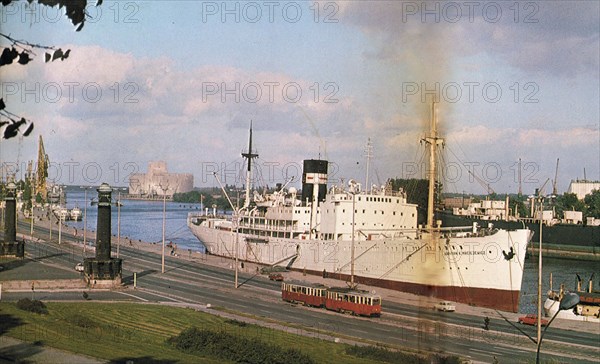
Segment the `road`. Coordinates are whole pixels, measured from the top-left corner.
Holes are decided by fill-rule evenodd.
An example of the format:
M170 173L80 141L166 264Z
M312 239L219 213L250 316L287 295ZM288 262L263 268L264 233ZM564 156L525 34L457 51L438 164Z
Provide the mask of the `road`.
M493 318L490 323L490 330L484 330L482 317L456 313L446 313L384 300L382 317L373 319L353 317L313 308L304 307L283 302L280 298L280 284L261 277L244 274L240 275L241 288L233 289L233 271L169 256L165 257L166 272L161 274L161 257L157 254L127 247L120 246L120 256L123 260L123 283L129 288L119 291L91 291L88 298L94 300L120 300L146 302L182 302L216 306L266 319L299 326L311 330L318 330L318 335L332 335L347 341L357 340L458 355L476 361L491 362L496 358L502 361L531 361L535 356L535 346L523 333L535 337L535 327L529 327ZM550 328L546 334L542 351L542 358L562 361L587 363L596 361L600 354L597 335L589 333ZM26 244L26 253L28 257L44 264L62 268L76 276L73 266L82 260L83 249L67 244L39 242ZM36 298L46 300L82 300L82 292L64 292L36 292ZM31 292L3 293L2 299L15 300L24 297L31 297ZM47 238L48 230L42 227L36 227L36 234ZM137 288L133 288L133 272L137 273ZM72 239L71 234L63 234L63 239Z

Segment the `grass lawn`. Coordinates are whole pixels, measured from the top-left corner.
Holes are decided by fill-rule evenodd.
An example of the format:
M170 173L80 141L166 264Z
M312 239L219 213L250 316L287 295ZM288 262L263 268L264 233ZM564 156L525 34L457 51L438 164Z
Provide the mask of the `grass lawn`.
M167 363L184 362L223 363L221 359L214 357L201 357L181 352L165 342L167 339L190 327L227 332L287 348L295 348L308 355L317 363L337 362L344 363L379 363L379 361L371 361L346 354L347 345L334 343L320 339L302 336L253 325L247 325L190 309L138 303L108 303L90 302L58 303L54 302L46 303L49 312L46 316L24 311L17 308L15 303L0 303L0 335L7 335L24 341L37 343L110 361L121 362L131 359L137 362L160 362Z

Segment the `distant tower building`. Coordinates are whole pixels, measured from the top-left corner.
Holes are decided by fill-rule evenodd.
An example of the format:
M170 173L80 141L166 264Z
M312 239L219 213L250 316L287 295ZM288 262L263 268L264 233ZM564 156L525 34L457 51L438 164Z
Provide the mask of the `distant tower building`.
M576 194L578 199L582 200L585 196L589 194L594 190L600 190L600 181L576 180L572 180L570 184L567 192Z
M193 187L193 174L182 174L168 173L166 162L162 161L149 162L147 174L140 173L131 175L129 179L129 194L140 196L162 196L164 194L170 197L175 193L183 193L192 191Z

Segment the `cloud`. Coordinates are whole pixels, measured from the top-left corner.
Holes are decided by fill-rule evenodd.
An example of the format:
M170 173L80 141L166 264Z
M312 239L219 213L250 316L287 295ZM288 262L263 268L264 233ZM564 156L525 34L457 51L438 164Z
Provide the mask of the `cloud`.
M381 1L365 3L350 1L341 6L341 21L358 27L371 37L378 46L376 51L365 53L366 56L395 64L422 78L438 80L450 77L454 67L463 64L464 57L480 54L487 54L531 75L540 76L562 75L570 77L580 74L590 73L597 78L600 61L599 51L600 45L598 16L600 3L593 1L579 1L567 2L555 1L510 3L506 2L482 3L447 3L439 1L419 2L401 2Z

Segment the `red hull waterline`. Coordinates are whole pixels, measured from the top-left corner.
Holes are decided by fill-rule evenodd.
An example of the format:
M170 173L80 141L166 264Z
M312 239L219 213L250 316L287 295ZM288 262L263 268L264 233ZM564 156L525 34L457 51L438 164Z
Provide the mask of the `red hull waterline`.
M519 308L519 303L520 291L513 291L470 287L440 286L428 285L372 278L364 277L355 275L354 280L356 283L385 288L418 295L437 298L466 304L494 309L509 312L517 313ZM328 273L326 277L346 281L350 281L350 276L345 274L333 273ZM292 270L305 272L312 275L323 275L323 272L304 270L292 268Z

